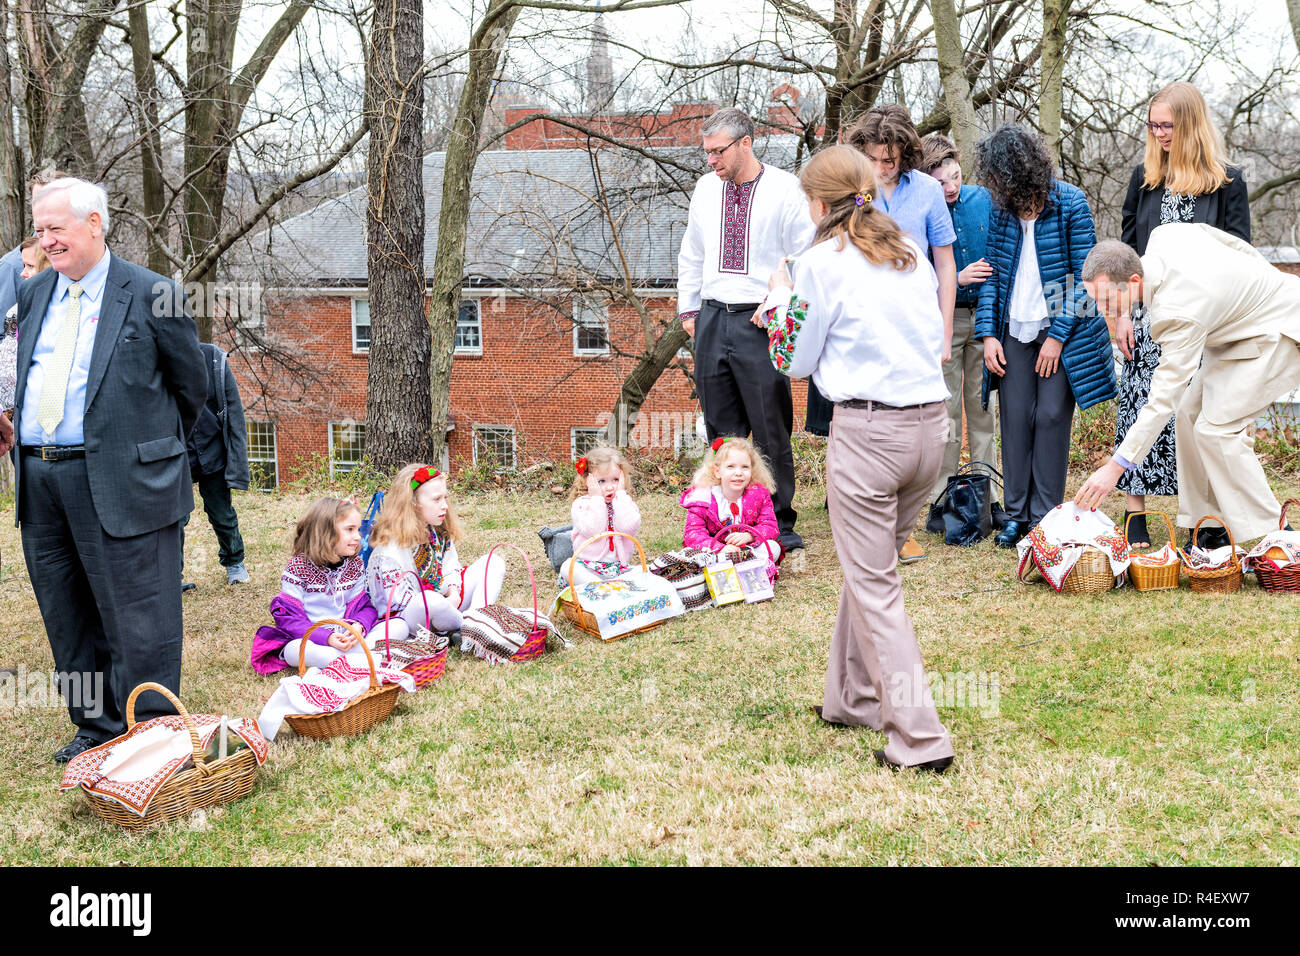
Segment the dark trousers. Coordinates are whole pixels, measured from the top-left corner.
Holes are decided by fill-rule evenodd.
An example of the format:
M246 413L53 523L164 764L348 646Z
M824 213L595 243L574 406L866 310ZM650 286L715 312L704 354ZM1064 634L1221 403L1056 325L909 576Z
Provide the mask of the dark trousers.
M79 732L103 742L125 731L124 710L132 689L151 680L179 694L182 647L179 522L139 536L119 538L105 534L91 499L84 458L49 463L30 456L23 461L21 488L25 508L20 534L29 575L61 680L83 692L68 695L68 713ZM146 691L136 702L136 721L176 712L160 694ZM103 690L95 695L96 674Z
M729 313L711 300L703 300L696 326L695 378L709 441L719 436L751 437L771 465L777 485L773 497L775 516L782 533L793 529L797 515L792 506L795 483L790 439L793 421L790 379L776 371L769 357L767 331L750 322L754 309Z
M245 554L244 547L230 491L222 473L200 476L197 481L205 512L218 540L219 546L219 562L224 568L243 563ZM181 540L182 552L184 543L184 528L188 523L190 515L186 515L182 522Z
M1006 370L999 385L999 402L1004 478L1005 509L1010 518L1033 526L1064 499L1071 429L1075 402L1064 368L1060 364L1053 375L1043 379L1035 370L1038 354L1048 334L1043 331L1035 342L1026 344L1009 337L1004 343Z

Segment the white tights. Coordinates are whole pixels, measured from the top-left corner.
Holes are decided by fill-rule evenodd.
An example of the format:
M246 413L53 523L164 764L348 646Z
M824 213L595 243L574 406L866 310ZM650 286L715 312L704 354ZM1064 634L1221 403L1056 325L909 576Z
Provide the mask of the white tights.
M308 667L325 668L344 652L330 645L318 644L309 639L306 643L305 661ZM379 651L376 664L382 656L384 639L384 622L381 621L367 633L364 639L372 652L378 645ZM282 659L294 669L298 668L300 641L294 640L285 645L281 653ZM409 634L407 624L399 619L389 623L388 639L392 641L405 639ZM346 654L350 662L365 666L366 659L365 653L359 645L354 645Z

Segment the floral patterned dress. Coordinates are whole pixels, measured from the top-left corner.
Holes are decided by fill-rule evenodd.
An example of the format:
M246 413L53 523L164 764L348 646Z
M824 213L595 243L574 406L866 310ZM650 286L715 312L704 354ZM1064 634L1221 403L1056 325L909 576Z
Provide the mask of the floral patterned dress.
M1116 448L1120 445L1148 398L1153 373L1158 365L1161 353L1160 346L1150 337L1149 318L1145 306L1139 303L1133 309L1134 343L1132 359L1124 361L1119 386L1116 427ZM1171 416L1144 460L1123 475L1118 482L1118 489L1132 495L1174 495L1178 492L1174 420ZM1195 199L1191 196L1174 193L1166 189L1161 202L1161 224L1193 221Z

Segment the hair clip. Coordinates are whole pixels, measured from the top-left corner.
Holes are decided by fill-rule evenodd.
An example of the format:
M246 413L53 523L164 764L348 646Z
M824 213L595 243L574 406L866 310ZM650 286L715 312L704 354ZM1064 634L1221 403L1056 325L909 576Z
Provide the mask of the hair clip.
M442 476L441 470L432 470L427 466L422 466L413 476L410 483L412 492L416 490L423 484L429 481Z
M726 441L730 440L730 437L719 437L714 440L711 445L712 451L716 454L718 451Z
M576 473L580 476L585 476L588 469L588 460L586 456L584 456L577 459L574 466Z
M855 206L860 208L873 201L873 196L869 193L857 193L854 198Z

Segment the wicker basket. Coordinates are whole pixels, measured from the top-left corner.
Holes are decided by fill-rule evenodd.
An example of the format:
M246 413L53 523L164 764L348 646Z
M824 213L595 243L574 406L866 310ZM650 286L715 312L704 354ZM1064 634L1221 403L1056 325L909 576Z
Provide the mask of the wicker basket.
M391 715L401 689L401 684L380 684L376 672L373 658L358 627L351 623L335 619L325 619L312 625L301 639L299 654L299 677L305 674L305 644L312 632L319 627L327 625L339 625L350 631L364 650L370 671L370 688L337 711L312 715L286 715L285 720L294 731L303 736L319 739L357 735L368 731Z
M1201 524L1206 520L1213 519L1221 524L1228 535L1233 554L1233 558L1226 567L1214 569L1200 569L1192 567L1188 562L1188 554L1180 549L1180 554L1192 591L1199 593L1233 593L1241 589L1243 578L1242 562L1236 555L1235 539L1223 519L1215 515L1206 515L1198 521L1192 532L1190 540L1195 543Z
M159 683L147 682L136 687L129 696L126 712L128 730L135 725L134 709L137 698L143 691L156 691L170 701L184 721L191 737L193 767L176 772L156 793L143 816L111 799L83 789L83 793L91 810L105 820L131 830L147 829L169 819L187 816L195 810L236 800L250 793L254 787L258 764L253 749L245 747L222 759L210 762L205 757L193 718L175 696Z
M1100 551L1089 548L1083 551L1073 567L1063 580L1060 593L1075 595L1101 593L1115 588L1115 576L1111 570L1109 558Z
M417 659L400 669L414 678L417 690L444 675L449 647L444 647L433 655ZM389 590L384 619L385 663L391 666L391 655L389 645L389 624L395 592L402 582L402 576L409 575L414 579L424 605L427 629L432 630L431 619L425 590L417 575L410 571L402 571Z
M484 593L486 594L491 557L498 548L505 547L515 550L523 557L528 571L532 594L534 618L533 627L528 637L509 659L512 664L535 660L544 654L547 644L548 628L539 626L539 615L538 592L533 568L529 556L521 547L507 543L494 545L489 551L485 563Z
M1256 565L1255 574L1260 586L1266 590L1277 593L1300 594L1300 561L1281 568L1275 568ZM1300 499L1289 499L1284 503L1279 520L1279 530L1285 529L1287 508L1292 504L1300 505Z
M1179 588L1181 561L1176 551L1169 563L1161 565L1147 564L1141 563L1141 555L1133 555L1128 570L1130 580L1137 591L1148 591ZM1125 523L1124 532L1125 540L1128 540L1128 526L1133 518L1140 515L1157 515L1163 519L1167 529L1170 544L1177 548L1177 544L1174 529L1168 515L1159 511L1140 511L1130 513Z
M581 553L594 543L606 538L625 537L632 541L635 546L640 559L643 571L649 571L643 549L639 541L633 536L620 532L606 532L590 538L574 555L569 567L568 590L569 598L560 597L559 608L566 618L582 631L603 641L596 618L592 613L582 608L577 596L573 578L574 567ZM630 631L612 639L616 640L651 630L665 622L659 621Z

